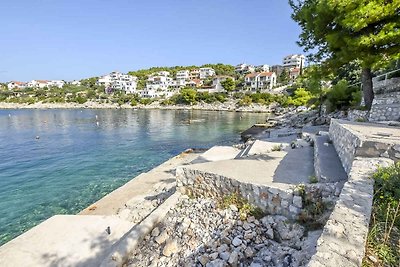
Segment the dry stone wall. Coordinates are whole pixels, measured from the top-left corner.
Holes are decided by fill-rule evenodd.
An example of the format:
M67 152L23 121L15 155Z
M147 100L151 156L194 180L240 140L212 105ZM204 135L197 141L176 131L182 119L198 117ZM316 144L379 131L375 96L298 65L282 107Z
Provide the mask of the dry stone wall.
M370 121L400 121L400 78L388 80L388 83L380 85L374 82L374 88L375 96L372 105L369 118Z
M268 214L279 215L283 215L296 220L304 207L302 196L304 194L311 194L314 196L321 197L322 201L333 203L336 199L335 194L339 195L341 184L337 183L321 184L312 184L299 186L277 185L273 187L272 186L260 185L242 182L223 176L194 169L189 167L182 166L177 168L176 174L178 190L182 193L197 197L209 197L217 199L221 199L226 196L235 192L241 195L252 204L260 208Z
M371 176L378 166L387 166L395 162L386 156L388 155L382 150L392 149L367 140L361 141L361 137L352 132L348 129L338 120L332 120L330 127L330 137L341 160L343 166L348 174L348 180L345 184L333 211L330 216L324 228L321 236L318 240L317 251L310 260L308 266L312 267L327 266L347 267L352 266L360 266L365 253L365 246L371 213L373 196L373 182Z

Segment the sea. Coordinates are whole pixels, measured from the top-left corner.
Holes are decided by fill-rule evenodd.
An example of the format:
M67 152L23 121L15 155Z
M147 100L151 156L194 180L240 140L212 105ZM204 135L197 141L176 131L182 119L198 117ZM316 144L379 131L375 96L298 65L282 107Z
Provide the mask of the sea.
M240 133L255 123L266 121L266 114L213 111L172 110L95 109L51 109L45 110L27 109L0 110L0 246L55 214L75 214L138 175L151 169L188 148L209 148L215 145L229 145L241 142Z

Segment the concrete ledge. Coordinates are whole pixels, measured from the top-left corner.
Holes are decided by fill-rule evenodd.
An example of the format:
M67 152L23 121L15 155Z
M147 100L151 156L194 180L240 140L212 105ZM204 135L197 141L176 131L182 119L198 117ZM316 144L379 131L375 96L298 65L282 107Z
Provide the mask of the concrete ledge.
M150 233L155 226L162 221L170 209L174 207L179 200L180 194L177 192L170 197L138 225L134 226L123 238L112 247L109 254L105 257L100 266L104 267L117 266L122 266L126 260L130 252L137 248L137 247L146 235Z
M127 232L132 228L133 223L122 220L114 216L96 216L56 215L2 246L0 249L0 266L6 267L13 266L98 266L107 254L112 245L116 242Z

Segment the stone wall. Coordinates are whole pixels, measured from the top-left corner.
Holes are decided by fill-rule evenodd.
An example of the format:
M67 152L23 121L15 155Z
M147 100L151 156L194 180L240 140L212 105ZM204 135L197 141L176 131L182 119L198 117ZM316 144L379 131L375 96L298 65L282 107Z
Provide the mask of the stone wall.
M380 84L374 83L374 90L375 96L372 105L369 118L370 121L400 121L400 78L387 80L387 84Z
M363 140L363 137L352 131L347 128L344 123L337 120L332 120L329 133L344 168L348 174L348 180L344 185L334 209L329 218L318 241L316 252L312 257L308 265L309 267L330 266L361 266L365 251L365 245L367 237L372 206L373 194L373 185L374 181L371 178L372 173L380 166L387 166L395 162L391 159L383 156L387 156L383 150L386 151L392 147L386 147L385 144L373 142L372 140Z
M182 166L177 168L176 174L178 190L182 193L197 197L211 197L217 199L221 199L226 196L235 192L241 195L252 204L260 208L268 214L277 215L283 215L296 220L303 208L303 200L301 195L306 194L313 194L313 196L320 196L324 202L328 202L333 203L336 199L335 195L339 195L341 184L337 183L323 184L317 184L303 185L300 187L284 185L279 188L279 184L275 187L246 183L242 182L226 177L220 175L192 169L189 167Z
M378 165L382 166L386 166L392 163L391 159L379 158L354 158L349 173L349 179L345 184L333 211L330 216L317 243L316 254L313 255L308 265L309 267L332 266L342 267L361 266L365 251L365 244L367 236L372 206L373 192L373 180L369 178L376 169Z
M358 124L354 122L348 122L332 119L329 130L330 139L333 141L334 146L346 172L349 173L354 157L364 157L368 158L383 157L388 158L396 162L400 160L400 145L382 139L379 143L377 140L368 140L368 138L357 133L351 130L345 124L349 123Z
M340 121L332 119L329 130L329 134L338 155L347 174L349 174L352 163L354 159L357 147L360 147L361 143L360 139L353 133L349 131L340 124Z

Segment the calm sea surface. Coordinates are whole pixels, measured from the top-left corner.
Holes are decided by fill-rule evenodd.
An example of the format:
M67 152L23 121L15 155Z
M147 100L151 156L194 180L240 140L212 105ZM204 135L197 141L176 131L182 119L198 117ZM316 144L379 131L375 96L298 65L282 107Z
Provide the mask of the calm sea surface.
M75 214L84 208L139 174L147 171L188 148L206 148L219 144L228 144L241 141L239 133L257 122L265 121L266 115L227 112L140 110L0 110L0 245L6 242L55 214Z

